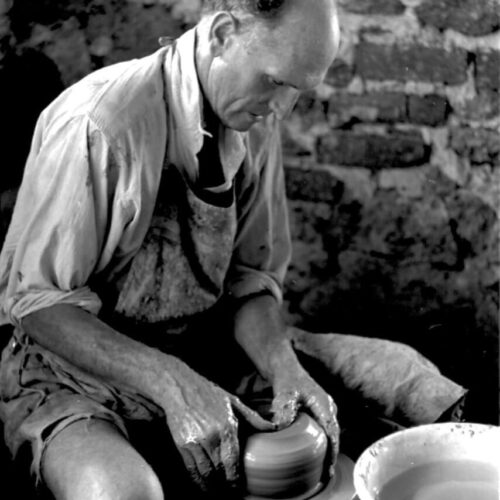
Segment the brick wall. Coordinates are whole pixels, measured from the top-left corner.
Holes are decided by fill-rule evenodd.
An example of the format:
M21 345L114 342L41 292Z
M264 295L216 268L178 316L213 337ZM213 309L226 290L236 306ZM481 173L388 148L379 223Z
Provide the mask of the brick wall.
M500 2L481 0L341 0L342 43L340 55L332 67L323 86L302 98L290 119L284 125L284 142L287 153L287 175L295 248L295 254L287 282L289 313L298 323L317 330L338 330L396 338L417 346L439 364L443 370L471 387L471 400L477 402L474 390L484 384L487 413L492 421L497 419L498 355L499 212L500 190L499 77L500 61Z
M339 0L342 35L341 51L320 88L302 97L290 118L283 125L287 181L295 253L286 284L286 312L291 321L314 330L334 330L395 338L415 345L440 365L444 371L471 388L472 401L479 402L476 419L494 421L497 415L498 331L500 144L499 129L500 7L499 0ZM56 88L54 70L64 87L98 67L153 51L159 35L178 35L196 20L199 0L0 0L0 85L7 73L12 80L21 73L27 86L0 87L0 100L24 104L31 88ZM22 168L18 151L15 159L2 163L2 178L7 180L0 190L0 239L4 233ZM8 63L36 55L43 70L32 71L34 66ZM30 110L16 107L10 112L24 124ZM31 110L42 104L38 102L29 104Z

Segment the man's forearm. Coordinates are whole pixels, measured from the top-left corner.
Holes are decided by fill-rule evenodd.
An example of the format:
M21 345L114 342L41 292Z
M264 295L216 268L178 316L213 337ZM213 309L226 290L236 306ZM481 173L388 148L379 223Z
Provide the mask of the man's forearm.
M269 381L273 381L276 376L284 372L284 370L299 366L298 361L287 334L286 326L282 317L278 302L271 295L262 295L250 299L242 304L236 312L235 317L235 338L253 362L261 374Z
M40 345L97 378L114 386L139 393L163 407L166 386L175 391L177 385L173 374L183 363L173 356L169 356L132 339L116 331L94 316L75 306L67 305L57 305L33 313L24 318L22 325L27 334Z

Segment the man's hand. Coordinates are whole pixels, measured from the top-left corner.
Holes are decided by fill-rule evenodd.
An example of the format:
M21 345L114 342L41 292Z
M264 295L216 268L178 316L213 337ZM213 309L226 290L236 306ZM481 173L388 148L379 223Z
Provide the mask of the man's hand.
M246 406L237 398L195 372L186 365L180 363L178 372L175 377L176 385L167 391L168 397L164 408L170 432L192 479L204 490L220 487L224 485L231 487L237 486L239 481L240 448L238 438L238 417L242 417L251 425L261 431L269 431L276 428L273 424L263 419L255 412Z
M240 306L235 315L235 337L265 379L271 381L274 394L272 409L274 413L274 423L282 427L290 425L296 417L298 409L302 408L310 414L324 430L330 442L330 475L333 475L339 444L339 428L336 417L337 409L333 400L313 379L301 365L294 351L289 338L289 331L281 315L277 301L272 296L261 296L252 298Z
M272 405L273 419L274 423L280 428L290 425L295 419L300 408L306 410L324 430L330 442L330 459L329 474L333 477L335 464L339 448L339 427L337 421L337 409L333 400L301 366L297 366L293 371L286 370L276 376L273 385L274 397Z

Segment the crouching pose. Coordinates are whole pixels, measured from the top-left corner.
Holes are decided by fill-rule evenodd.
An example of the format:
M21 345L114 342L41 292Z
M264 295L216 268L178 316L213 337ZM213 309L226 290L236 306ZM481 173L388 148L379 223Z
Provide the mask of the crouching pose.
M11 224L0 259L0 324L13 324L13 335L3 353L0 369L0 416L4 424L6 442L14 457L28 449L35 481L59 500L194 498L188 488L205 494L241 488L241 439L247 431L280 429L294 421L298 410L308 411L329 437L329 462L332 472L339 446L336 395L316 379L301 359L314 359L334 377L357 389L363 385L363 366L370 361L374 369L365 376L373 383L377 369L393 367L366 347L367 339L335 335L317 336L286 327L281 317L282 286L291 250L279 137L278 123L293 106L300 92L320 84L338 50L339 32L334 0L206 0L200 22L178 39L167 42L152 55L100 69L66 90L45 109L38 120ZM464 391L419 359L426 372L444 384L435 398L424 384L425 399L409 404L404 388L395 403L393 389L364 386L367 397L380 402L388 417L420 408L410 424L433 420L462 397ZM252 405L252 394L268 390L272 416L259 414ZM397 347L380 340L385 355ZM386 381L386 372L376 376Z

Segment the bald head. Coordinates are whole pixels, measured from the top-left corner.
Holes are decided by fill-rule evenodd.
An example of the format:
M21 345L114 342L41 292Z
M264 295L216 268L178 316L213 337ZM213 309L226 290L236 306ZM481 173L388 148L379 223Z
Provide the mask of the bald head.
M283 0L279 14L271 20L257 21L248 29L251 33L248 45L250 51L252 45L262 44L285 66L295 73L298 79L295 83L291 81L292 86L305 90L316 85L321 81L336 55L339 47L339 29L335 0ZM304 76L304 81L300 81L300 76Z
M280 38L283 42L282 46L284 54L293 52L295 61L312 68L316 67L319 74L331 65L338 50L339 42L339 30L335 0L287 0L279 20L271 31L272 43L276 43ZM291 50L286 51L285 45L289 46Z
M314 8L335 7L335 0L330 0L326 2L316 2L316 0L280 0L203 0L202 9L202 15L205 15L223 11L230 12L236 15L241 14L256 21L266 21L271 24L279 21L284 12L290 9L290 7L307 9Z
M227 126L243 131L267 114L273 113L280 118L285 116L295 102L300 91L311 89L321 83L338 50L339 34L335 0L208 0L213 12L203 17L198 28L197 65L204 92L214 111ZM223 7L231 7L230 10L216 10ZM255 9L260 9L256 15Z
M287 2L287 0L203 0L202 14L208 14L223 11L238 13L246 13L257 18L270 19L277 17Z

